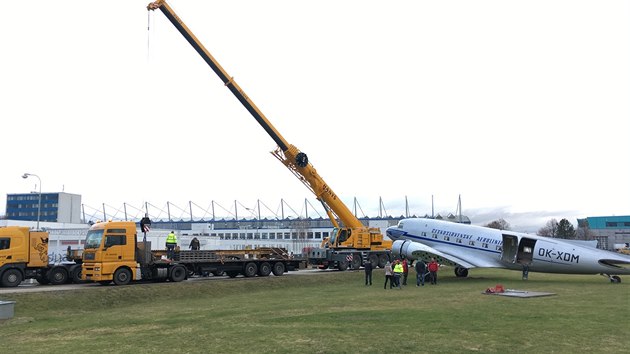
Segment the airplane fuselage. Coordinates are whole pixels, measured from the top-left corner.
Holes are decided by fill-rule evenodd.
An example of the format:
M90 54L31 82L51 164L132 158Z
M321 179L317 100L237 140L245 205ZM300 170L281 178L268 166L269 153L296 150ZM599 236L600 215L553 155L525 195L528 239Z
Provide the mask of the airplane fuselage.
M584 241L572 241L510 231L422 218L402 219L397 226L388 228L387 235L394 240L394 253L411 258L438 258L444 263L450 263L461 268L491 267L521 270L525 267L530 271L537 272L579 274L604 274L611 275L630 274L630 257L620 254L595 248L595 241L588 242Z

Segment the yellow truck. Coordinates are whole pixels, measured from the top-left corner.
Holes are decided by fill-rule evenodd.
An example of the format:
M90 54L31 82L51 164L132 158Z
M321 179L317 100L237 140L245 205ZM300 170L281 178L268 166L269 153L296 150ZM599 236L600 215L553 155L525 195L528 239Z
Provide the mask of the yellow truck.
M104 285L112 283L116 285L125 285L135 280L180 282L193 275L201 276L211 274L218 275L225 274L232 278L241 275L246 277L275 275L280 276L289 271L305 267L307 263L303 259L291 257L283 248L261 248L249 250L176 250L173 259L166 259L166 250L151 250L151 242L138 241L136 223L129 221L111 221L94 224L88 231L84 245L82 277L84 281L98 282Z
M49 264L48 249L49 233L44 231L32 231L27 227L9 226L0 228L0 286L7 287L17 287L24 279L35 279L41 284L49 284L57 285L72 282L79 282L81 277L81 259L75 251L69 250L69 255L74 253L75 259L69 259L68 263Z

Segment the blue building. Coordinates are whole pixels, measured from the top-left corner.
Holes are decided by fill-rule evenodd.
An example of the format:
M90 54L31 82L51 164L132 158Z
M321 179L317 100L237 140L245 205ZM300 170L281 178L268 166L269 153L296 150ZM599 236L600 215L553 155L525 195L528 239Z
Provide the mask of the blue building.
M608 216L588 217L584 219L578 219L578 228L587 230L589 236L598 241L598 248L610 250L614 250L618 244L630 243L630 215L624 216Z
M40 193L7 194L6 203L6 218L13 220L38 221L38 208L39 210L39 222L46 222L75 223L81 223L81 195L60 192L58 193L41 193L41 208L39 204Z

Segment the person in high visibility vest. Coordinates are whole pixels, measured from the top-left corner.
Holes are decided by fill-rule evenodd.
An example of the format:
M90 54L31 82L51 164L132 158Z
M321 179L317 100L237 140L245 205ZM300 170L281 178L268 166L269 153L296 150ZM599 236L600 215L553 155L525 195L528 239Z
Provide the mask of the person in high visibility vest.
M172 260L174 256L174 252L175 248L177 245L177 237L173 230L168 235L166 239L167 258Z
M403 266L400 261L401 260L396 260L396 262L393 270L394 272L394 277L396 285L394 285L401 289L401 277L403 273Z

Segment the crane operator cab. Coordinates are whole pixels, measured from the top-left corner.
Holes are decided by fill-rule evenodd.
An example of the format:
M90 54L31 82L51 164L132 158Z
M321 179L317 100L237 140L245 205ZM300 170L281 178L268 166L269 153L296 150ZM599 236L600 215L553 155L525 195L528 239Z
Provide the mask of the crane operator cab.
M327 248L332 247L336 247L337 245L347 241L351 234L352 229L342 228L333 228L329 238L325 238L322 242L322 247Z

